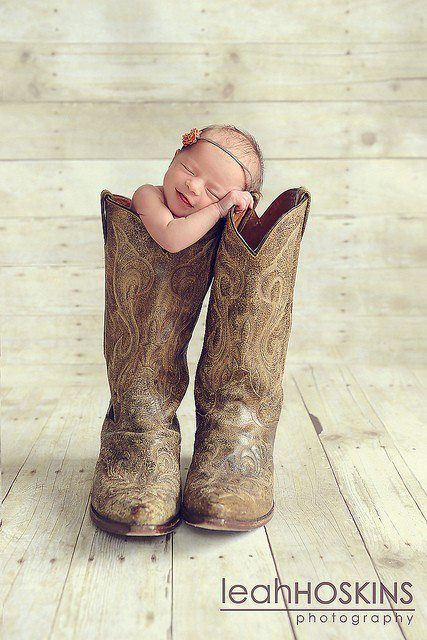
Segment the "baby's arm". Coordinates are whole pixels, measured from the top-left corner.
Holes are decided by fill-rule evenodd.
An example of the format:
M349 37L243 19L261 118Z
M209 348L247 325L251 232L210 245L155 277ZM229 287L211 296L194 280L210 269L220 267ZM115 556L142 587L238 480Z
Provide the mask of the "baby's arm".
M135 191L132 200L132 204L152 238L161 246L168 251L174 253L181 251L196 242L208 232L225 213L219 203L214 203L186 217L175 218L166 206L158 189L152 185L143 185Z

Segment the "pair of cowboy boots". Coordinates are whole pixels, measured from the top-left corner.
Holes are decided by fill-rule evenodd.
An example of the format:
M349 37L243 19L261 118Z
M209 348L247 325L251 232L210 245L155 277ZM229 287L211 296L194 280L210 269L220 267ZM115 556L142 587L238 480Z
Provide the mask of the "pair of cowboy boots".
M260 218L250 209L236 228L233 209L200 240L179 253L168 253L151 238L128 199L102 190L101 201L105 247L105 298L104 345L111 399L101 432L100 451L94 475L91 499L91 518L98 527L112 533L131 536L163 535L175 529L182 517L187 523L204 528L233 531L254 529L267 522L273 515L273 451L275 435L283 401L282 380L291 325L293 294L299 250L310 207L310 193L303 187L283 192ZM203 348L196 372L195 395L197 425L193 456L181 501L180 456L180 428L176 413L188 386L187 346L212 281Z

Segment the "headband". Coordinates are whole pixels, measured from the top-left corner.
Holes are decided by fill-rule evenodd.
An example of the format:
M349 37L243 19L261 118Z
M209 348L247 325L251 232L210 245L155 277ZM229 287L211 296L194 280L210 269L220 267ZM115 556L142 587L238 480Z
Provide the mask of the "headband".
M216 146L222 150L226 153L238 163L249 175L251 180L251 185L253 182L253 178L252 174L248 168L233 154L227 149L223 146L217 142L209 138L203 137L202 139L201 134L203 131L196 128L192 128L188 133L183 134L182 139L182 149L197 142L199 140L203 140L212 144Z

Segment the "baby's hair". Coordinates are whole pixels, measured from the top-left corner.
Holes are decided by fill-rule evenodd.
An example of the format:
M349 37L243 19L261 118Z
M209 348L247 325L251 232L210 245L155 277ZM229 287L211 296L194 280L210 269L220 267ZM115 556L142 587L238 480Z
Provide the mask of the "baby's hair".
M220 142L231 151L238 151L237 157L244 163L249 163L253 179L251 184L246 184L246 189L253 194L255 207L262 196L261 191L264 179L264 161L262 152L258 143L252 135L246 131L238 128L233 125L220 124L212 124L201 129L202 134L208 134L213 131L219 134ZM253 164L256 167L252 168Z

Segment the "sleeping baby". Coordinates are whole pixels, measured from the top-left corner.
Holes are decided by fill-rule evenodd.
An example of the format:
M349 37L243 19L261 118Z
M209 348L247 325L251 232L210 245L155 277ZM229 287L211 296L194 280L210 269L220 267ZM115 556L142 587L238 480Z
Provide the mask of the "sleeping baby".
M236 228L248 208L254 209L261 195L264 170L262 153L255 139L248 133L230 125L210 125L200 130L195 128L182 136L182 149L177 149L160 186L144 184L135 191L132 200L132 207L139 216L151 237L168 252L176 253L195 243L209 231L221 217L226 217L230 208L235 207L234 220Z

